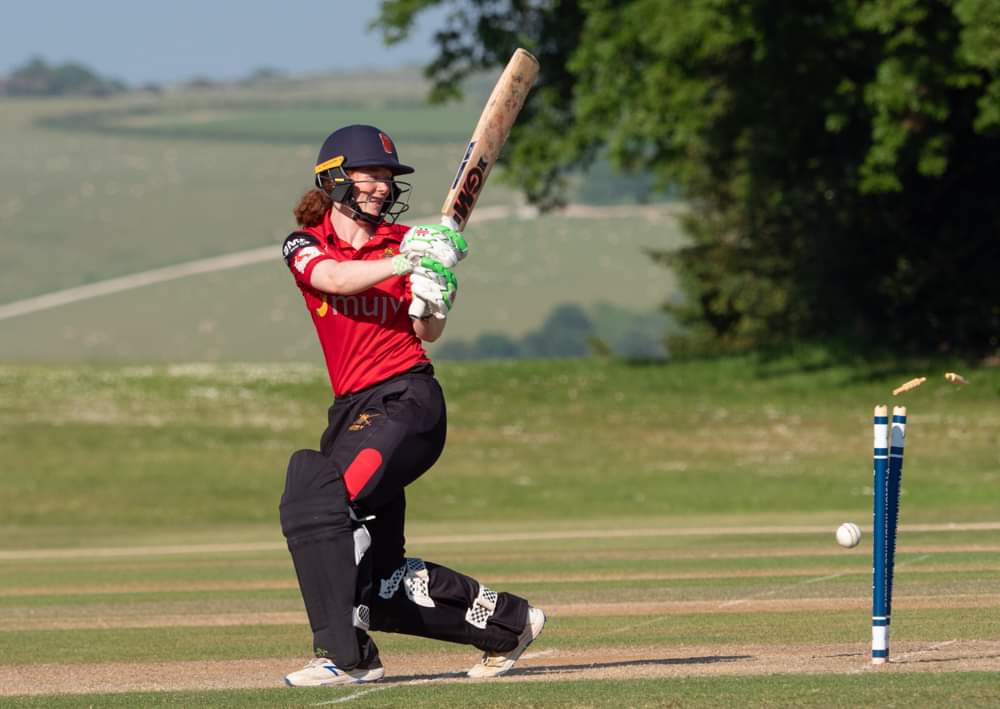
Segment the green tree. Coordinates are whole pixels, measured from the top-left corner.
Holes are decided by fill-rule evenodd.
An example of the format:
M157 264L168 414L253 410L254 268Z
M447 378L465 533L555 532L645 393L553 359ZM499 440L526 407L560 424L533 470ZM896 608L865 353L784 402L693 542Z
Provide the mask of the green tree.
M504 333L482 333L477 337L474 345L475 357L479 359L506 359L521 357L521 345Z
M78 63L69 62L59 65L50 65L40 57L33 57L21 66L14 69L5 82L5 93L16 96L41 96L74 95L106 96L126 90L124 82L100 77L90 69Z
M552 205L560 199L567 175L606 155L619 169L654 173L659 189L677 188L691 209L684 225L690 242L678 251L654 255L677 270L685 298L670 307L693 340L738 349L805 338L836 338L862 349L985 353L1000 347L1000 193L994 188L1000 152L1000 0L731 0L383 0L378 25L389 43L404 38L418 13L431 6L448 5L453 11L437 36L438 56L427 68L437 99L454 96L463 77L502 65L517 45L535 53L543 67L538 83L504 153L509 176L539 205Z
M593 336L594 330L593 323L581 306L573 304L563 304L555 307L538 330L529 333L523 338L521 349L525 356L541 358L556 357L580 357L590 354L590 340Z

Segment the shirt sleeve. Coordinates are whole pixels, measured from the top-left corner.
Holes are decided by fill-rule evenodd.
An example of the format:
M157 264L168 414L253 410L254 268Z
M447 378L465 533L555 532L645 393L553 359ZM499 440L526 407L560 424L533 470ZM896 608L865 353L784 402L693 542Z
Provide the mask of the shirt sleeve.
M311 272L320 261L335 260L322 249L319 241L314 235L304 232L294 232L285 239L282 250L283 257L288 267L297 281L305 285L310 285Z

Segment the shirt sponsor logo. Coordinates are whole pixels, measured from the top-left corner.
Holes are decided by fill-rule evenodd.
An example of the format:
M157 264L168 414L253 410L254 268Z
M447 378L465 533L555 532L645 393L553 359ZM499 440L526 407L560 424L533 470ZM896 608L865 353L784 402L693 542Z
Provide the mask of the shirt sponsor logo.
M324 318L330 313L358 320L362 320L384 324L395 317L400 312L405 300L386 296L335 295L325 294L322 302L314 311L317 317Z
M319 244L313 236L298 235L288 236L284 243L282 252L283 256L287 261L292 254L298 249L307 246Z

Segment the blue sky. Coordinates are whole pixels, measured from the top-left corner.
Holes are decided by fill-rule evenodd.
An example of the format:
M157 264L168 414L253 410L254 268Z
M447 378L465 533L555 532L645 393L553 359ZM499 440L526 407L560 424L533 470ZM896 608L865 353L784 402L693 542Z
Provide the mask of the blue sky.
M6 74L33 56L41 56L50 62L80 61L102 74L132 83L151 81L168 83L200 76L222 79L241 78L257 67L267 66L298 74L365 67L391 67L424 63L433 55L432 33L446 14L438 10L429 13L413 36L401 45L389 49L366 27L377 14L379 3L374 0L329 0L322 2L307 0L220 2L189 0L95 0L91 2L56 0L45 2L17 2L4 5L0 30L0 74Z

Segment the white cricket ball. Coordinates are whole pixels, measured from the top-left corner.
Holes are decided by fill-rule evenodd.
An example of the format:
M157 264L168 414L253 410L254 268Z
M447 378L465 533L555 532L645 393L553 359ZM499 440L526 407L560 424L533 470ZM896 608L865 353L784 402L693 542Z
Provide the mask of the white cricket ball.
M860 542L861 536L861 531L857 524L848 522L840 525L836 532L836 539L839 545L846 548L853 548Z

